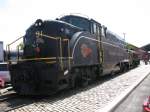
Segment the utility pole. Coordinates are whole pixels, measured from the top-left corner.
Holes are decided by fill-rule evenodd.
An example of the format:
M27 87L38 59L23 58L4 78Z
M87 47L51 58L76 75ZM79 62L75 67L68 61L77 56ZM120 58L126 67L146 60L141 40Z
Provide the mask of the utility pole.
M124 47L125 49L126 47L125 39L126 33L123 33L124 39L124 44L125 42Z
M126 33L123 33L123 39L124 37L123 41L124 39L124 48L126 48L126 40L125 39Z
M124 39L124 43L125 41L125 37L126 33L123 33Z

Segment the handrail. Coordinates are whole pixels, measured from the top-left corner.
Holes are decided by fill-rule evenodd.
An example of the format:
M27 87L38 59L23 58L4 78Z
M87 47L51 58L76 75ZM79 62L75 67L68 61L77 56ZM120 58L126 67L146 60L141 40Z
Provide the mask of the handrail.
M14 41L7 45L9 46L16 42L25 36L21 36L23 37L20 37Z
M62 45L61 38L59 38L60 40L59 39L60 49L60 57L62 57ZM62 59L60 59L61 67L62 71L63 69L63 64Z
M70 57L70 49L69 45L70 47L70 43L69 39L63 39L63 41L69 43L67 44L68 48L68 57ZM69 68L70 70L70 62L71 64L70 60L71 58L69 58L68 62ZM74 58L72 58L72 59L73 59Z
M68 57L69 61L68 59L68 65L70 69L70 59L73 57L70 57L70 47L69 49L70 44L69 39L61 39L61 37L57 37L55 38L48 35L43 34L43 32L41 31L37 31L36 34L37 37L42 37L42 36L50 39L59 40L59 43L60 47L59 45L60 49L60 59L59 57L61 65L61 69L63 70L63 66L62 57L62 41L64 41L68 43L68 55L69 59Z
M23 38L23 37L24 36L20 37L6 46L6 52L8 49L7 60L9 62L13 62L30 61L45 60L53 60L51 61L46 62L49 63L55 63L58 58L60 60L60 64L62 71L64 67L63 62L63 60L67 59L68 61L68 66L70 70L70 67L71 59L73 59L73 57L70 57L70 46L69 48L70 44L69 39L63 39L60 37L53 37L45 34L44 35L42 31L38 31L35 33L37 38L44 37L49 38L47 39L51 39L58 40L59 42L60 56L61 57L53 57L39 58L26 58L20 59L19 56L17 56L17 60L10 60L10 56L9 58L10 52L10 46L19 40ZM67 47L68 51L68 57L63 57L62 46L62 42L67 42L68 48ZM19 46L17 47L18 51L18 55L19 55Z
M7 45L6 46L6 52L7 60L11 59L10 58L10 45L14 44L14 43L23 38L23 36L16 39L16 40ZM19 50L18 51L19 53ZM18 56L18 58L19 58L19 57Z
M44 60L50 60L63 59L61 60L69 59L70 60L74 58L70 57L57 57L59 58L55 57L48 57L44 58L35 58L25 59L21 59L14 61L16 60L9 60L7 61L12 62L21 61L19 62L24 61L31 61Z
M35 33L37 37L43 37L41 36L51 39L58 40L60 38L54 38L54 37L43 34L43 32L41 30L40 32L38 31Z

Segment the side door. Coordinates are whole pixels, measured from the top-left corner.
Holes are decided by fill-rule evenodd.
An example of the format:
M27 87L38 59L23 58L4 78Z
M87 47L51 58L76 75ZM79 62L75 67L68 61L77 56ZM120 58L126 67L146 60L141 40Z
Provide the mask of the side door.
M103 55L103 47L102 40L102 36L101 32L102 34L101 28L102 28L100 24L95 22L92 23L92 28L93 30L92 31L94 35L95 33L97 41L98 55L99 59L99 63L103 66L103 60L104 62Z

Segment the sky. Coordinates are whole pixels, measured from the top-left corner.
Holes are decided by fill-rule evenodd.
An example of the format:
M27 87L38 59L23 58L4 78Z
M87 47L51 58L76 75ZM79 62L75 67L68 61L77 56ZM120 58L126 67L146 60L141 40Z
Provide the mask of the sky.
M123 37L123 33L125 33L125 41L130 43L138 47L145 45L150 43L150 6L150 0L0 0L0 41L3 41L5 46L13 41L18 38L24 35L27 28L32 24L38 19L47 20L52 20L66 14L80 14L88 16L90 18L92 18L104 25L110 30L115 33Z

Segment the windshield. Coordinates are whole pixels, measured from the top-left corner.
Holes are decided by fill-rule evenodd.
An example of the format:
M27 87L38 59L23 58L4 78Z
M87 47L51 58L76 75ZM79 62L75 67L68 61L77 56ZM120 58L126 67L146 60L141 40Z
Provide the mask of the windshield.
M88 20L84 18L72 16L67 16L60 19L60 20L64 21L78 27L84 29L82 30L90 31L90 24Z

